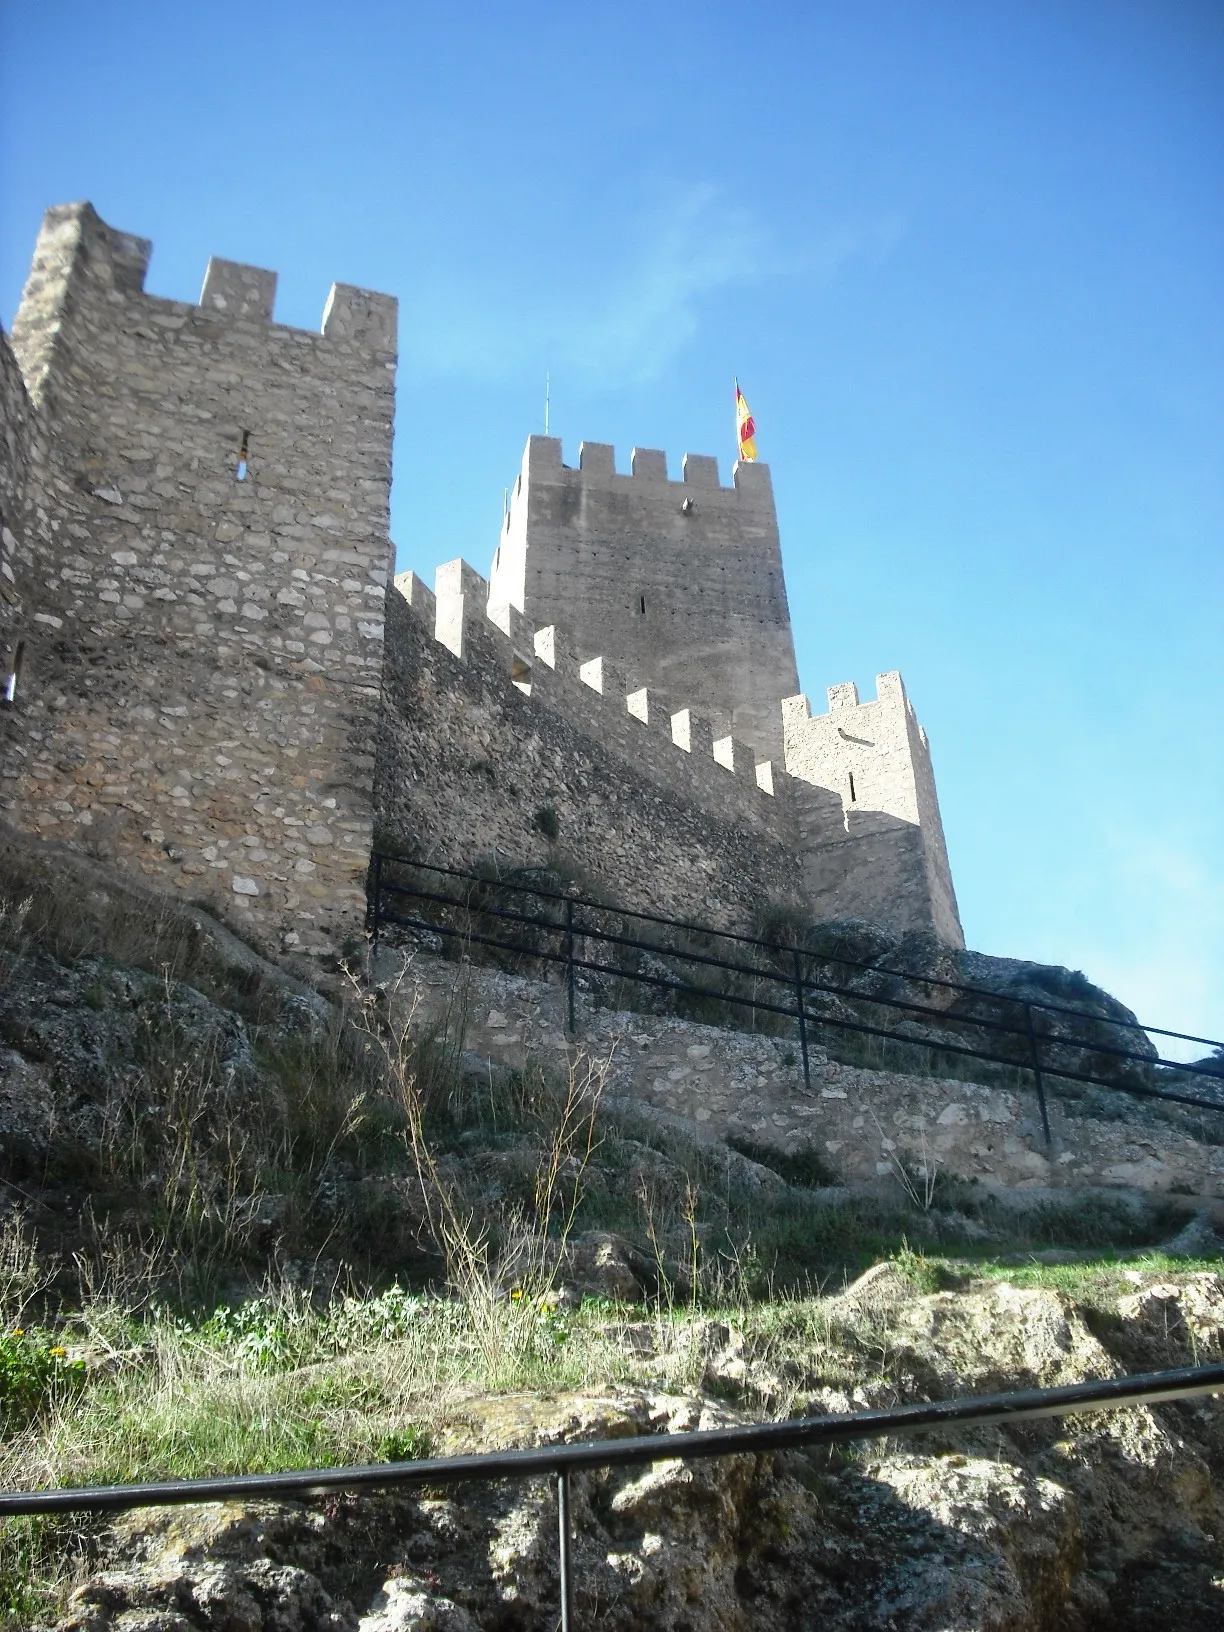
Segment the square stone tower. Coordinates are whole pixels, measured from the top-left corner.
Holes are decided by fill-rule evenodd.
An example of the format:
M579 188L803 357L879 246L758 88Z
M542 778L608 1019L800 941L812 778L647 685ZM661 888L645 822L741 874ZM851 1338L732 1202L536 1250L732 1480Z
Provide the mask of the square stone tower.
M782 759L781 699L799 690L769 467L763 464L738 463L732 487L721 487L716 459L686 455L682 481L669 481L665 453L635 448L629 475L617 474L612 446L583 442L577 470L562 465L560 440L533 435L528 442L491 571L490 605L510 604L536 626L556 620L566 626L580 659L605 655L677 708L692 706L710 719L716 735L733 735L752 745L763 759Z
M25 391L5 359L5 406L29 421L4 454L12 519L0 574L14 557L23 582L2 592L22 668L11 705L0 711L0 808L8 821L51 838L73 840L190 894L215 899L265 943L323 953L360 934L372 827L373 746L380 696L385 595L392 563L388 524L396 339L394 299L335 284L317 334L273 322L274 272L213 259L197 305L152 297L143 288L150 243L107 226L87 203L48 211L11 339Z

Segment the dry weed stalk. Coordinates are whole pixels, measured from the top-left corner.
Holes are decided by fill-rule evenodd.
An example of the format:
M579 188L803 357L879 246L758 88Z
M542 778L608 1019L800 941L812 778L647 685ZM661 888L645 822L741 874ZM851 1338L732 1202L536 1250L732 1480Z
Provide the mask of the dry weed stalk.
M0 1313L9 1326L23 1326L24 1311L55 1281L59 1267L59 1257L39 1258L37 1236L29 1231L24 1214L18 1210L9 1215L0 1229Z
M428 1234L443 1258L449 1280L466 1313L476 1342L491 1378L511 1374L534 1350L541 1322L555 1310L557 1282L581 1198L584 1175L598 1145L599 1108L612 1061L612 1052L600 1060L579 1052L568 1060L564 1087L546 1123L530 1208L514 1205L491 1217L472 1202L459 1171L441 1160L429 1124L433 1103L419 1039L419 994L397 1004L399 984L374 994L360 989L352 976L364 1032L382 1053L387 1085L403 1116L403 1137L418 1181Z
M914 1168L908 1167L898 1153L894 1142L887 1138L875 1113L871 1111L871 1117L881 1141L881 1146L890 1169L912 1204L920 1211L929 1212L934 1205L938 1186L938 1160L927 1139L925 1123L919 1127L918 1165Z

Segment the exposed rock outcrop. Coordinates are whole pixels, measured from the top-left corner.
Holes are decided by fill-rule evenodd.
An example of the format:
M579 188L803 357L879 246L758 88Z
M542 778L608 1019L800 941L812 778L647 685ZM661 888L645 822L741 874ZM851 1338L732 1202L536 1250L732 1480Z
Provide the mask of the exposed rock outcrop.
M991 1632L1150 1628L1170 1613L1193 1632L1224 1625L1224 1407L1211 1400L872 1444L864 1449L658 1463L573 1477L578 1623L623 1632L786 1632L790 1629ZM274 1506L263 1503L129 1515L100 1540L105 1566L78 1588L56 1632L466 1632L553 1627L558 1603L556 1508L549 1484L540 1480ZM830 1354L839 1332L880 1355L875 1375L832 1386L817 1343L754 1340L717 1321L654 1325L657 1344L698 1344L708 1352L704 1393L683 1395L629 1382L579 1393L470 1396L449 1406L438 1449L444 1453L686 1431L751 1419L785 1385L787 1409L837 1413L909 1399L1100 1377L1222 1352L1224 1279L1202 1273L1139 1284L1107 1308L1085 1306L1057 1291L1005 1285L916 1297L894 1270L881 1270L819 1307ZM623 1332L627 1354L643 1355L634 1327ZM656 1348L638 1362L644 1377L659 1358Z

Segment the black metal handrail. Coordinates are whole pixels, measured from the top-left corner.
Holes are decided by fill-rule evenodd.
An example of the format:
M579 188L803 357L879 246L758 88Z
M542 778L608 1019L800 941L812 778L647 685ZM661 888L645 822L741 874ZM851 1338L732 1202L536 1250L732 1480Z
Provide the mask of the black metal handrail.
M565 935L576 934L610 945L633 949L783 984L791 984L791 978L775 972L691 951L683 951L573 922L572 909L577 905L595 905L573 897L548 897L564 901L568 910ZM804 990L849 997L865 1003L875 1003L946 1023L966 1024L1019 1037L1027 1037L1029 1028L979 1016L959 1016L912 1000L867 993L800 975L798 979ZM413 888L383 879L380 892L450 906L462 906L476 912L533 928L558 931L563 927L529 915L482 903L475 907L440 893ZM940 986L968 994L988 996L998 1004L1075 1016L1100 1025L1148 1031L1210 1044L1211 1040L1192 1037L1130 1022L1062 1007L1008 997L976 987L957 987L952 982L939 981ZM1091 1042L1065 1038L1054 1032L1039 1032L1041 1040L1078 1046L1147 1064L1164 1063L1132 1050L1120 1049L1095 1039ZM794 1015L794 1011L768 1004L762 1000L734 997L721 991L680 983L677 989L743 1003L767 1011ZM454 931L430 921L413 921L382 911L378 915L378 922L394 922L435 932L467 935L467 931ZM575 966L646 983L652 978L617 966L595 965L575 958ZM784 951L793 958L833 962L841 961L809 949L776 947L772 942L753 943L770 950ZM894 979L905 979L917 984L929 984L925 976L880 969L874 965L858 964L854 965ZM470 939L509 950L526 951L517 944L471 934ZM570 962L569 954L555 954L539 949L531 949L530 955L552 962ZM1176 1067L1190 1073L1215 1077L1215 1071L1193 1063ZM723 931L703 930L703 934L722 936ZM598 910L620 914L620 910L600 906ZM916 1041L905 1034L897 1034L900 1040ZM691 930L693 926L677 923L675 927ZM650 918L652 922L667 924L669 920ZM622 915L647 917L626 912ZM823 1018L813 1013L811 1019Z
M863 962L833 954L620 907L526 883L498 879L376 851L371 866L370 925L375 941L384 922L565 967L569 1029L575 1026L575 979L579 972L606 976L795 1020L805 1081L810 1090L809 1038L814 1025L1026 1071L1033 1077L1046 1144L1052 1142L1045 1086L1048 1078L1082 1083L1203 1110L1224 1111L1224 1080L1212 1066L1171 1061L1094 1036L1069 1036L1056 1030L1059 1016L1087 1022L1095 1032L1140 1031L1224 1049L1212 1040L1054 1003L1009 996L985 988ZM955 1014L910 997L873 992L815 977L805 965L838 966L919 988L935 987L995 1005L996 1016ZM588 945L648 954L700 970L716 970L781 987L785 1002L760 997L587 956ZM786 960L789 972L689 948L664 945L590 921L593 914L724 941ZM1102 1057L1112 1064L1221 1081L1219 1100L1107 1074L1090 1066ZM977 1032L978 1046L944 1037L917 1037L895 1025L876 1024L879 1010ZM388 875L388 865L462 882L467 895L459 896ZM518 906L526 896L557 904L557 918L544 917ZM462 927L425 915L431 908L458 909L467 918ZM510 933L516 926L554 943L525 946ZM819 998L838 999L842 1012L829 1012ZM1015 1039L1015 1053L1000 1052L1007 1039ZM417 913L401 910L404 902L417 904ZM471 919L496 921L476 928ZM497 921L510 928L494 934ZM994 1036L996 1047L979 1046Z
M764 1455L790 1449L921 1432L971 1427L1173 1401L1224 1391L1224 1363L1092 1381L1058 1387L915 1403L887 1409L624 1439L592 1441L390 1463L107 1486L0 1492L0 1516L113 1511L254 1497L307 1498L338 1490L352 1491L551 1476L557 1487L561 1632L574 1632L570 1478L574 1472L741 1454Z
M533 895L542 899L581 906L674 929L750 945L789 956L796 948L788 944L620 906L614 906L572 893L550 890L538 885L490 878L486 875L416 859L389 851L374 851L371 860L376 900L382 863L394 863L508 893ZM981 996L994 1001L1022 1001L1005 999L995 990L927 974L918 975L822 950L799 948L804 956L872 973L952 990L960 994ZM1130 1020L1101 1017L1074 1007L1043 1001L1039 1005L1045 1012L1058 1013L1201 1044L1214 1048L1224 1048L1221 1040L1183 1033ZM404 888L391 881L382 881L382 888ZM453 897L438 897L454 905L465 904ZM526 922L545 927L539 919L525 918Z

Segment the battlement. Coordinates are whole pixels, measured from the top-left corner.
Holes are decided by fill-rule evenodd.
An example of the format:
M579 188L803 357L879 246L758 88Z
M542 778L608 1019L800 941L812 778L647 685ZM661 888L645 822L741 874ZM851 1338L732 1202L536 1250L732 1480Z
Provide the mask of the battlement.
M706 496L719 495L725 500L773 506L772 485L768 464L757 462L735 462L731 485L721 485L717 457L687 453L682 456L680 480L669 479L667 455L663 450L632 448L628 473L617 471L614 445L585 441L580 443L577 467L564 465L561 439L532 434L528 440L514 498L521 496L523 482L590 485L639 483L664 484L675 492L677 503L698 499L694 489L703 489Z
M255 319L272 320L278 274L274 272L213 257L209 261L199 302L200 307L231 319Z
M208 263L199 302L194 305L149 294L145 287L153 243L107 225L88 202L51 207L45 214L20 309L13 326L12 342L32 398L37 401L44 387L53 349L64 342L64 323L71 294L88 305L91 293L103 302L95 317L102 324L123 325L122 308L126 304L168 329L179 319L206 320L215 323L270 326L287 335L334 343L372 353L395 354L397 303L394 297L338 283L331 286L318 332L273 324L276 272L214 257ZM118 309L110 300L120 296Z
M860 700L857 684L852 681L836 684L827 688L828 707L825 714L813 716L808 696L800 694L783 699L781 705L784 722L790 726L812 719L827 719L832 715L843 711L875 708L881 704L893 707L900 706L910 714L914 714L913 706L906 692L903 679L899 671L890 671L876 676L876 698Z

